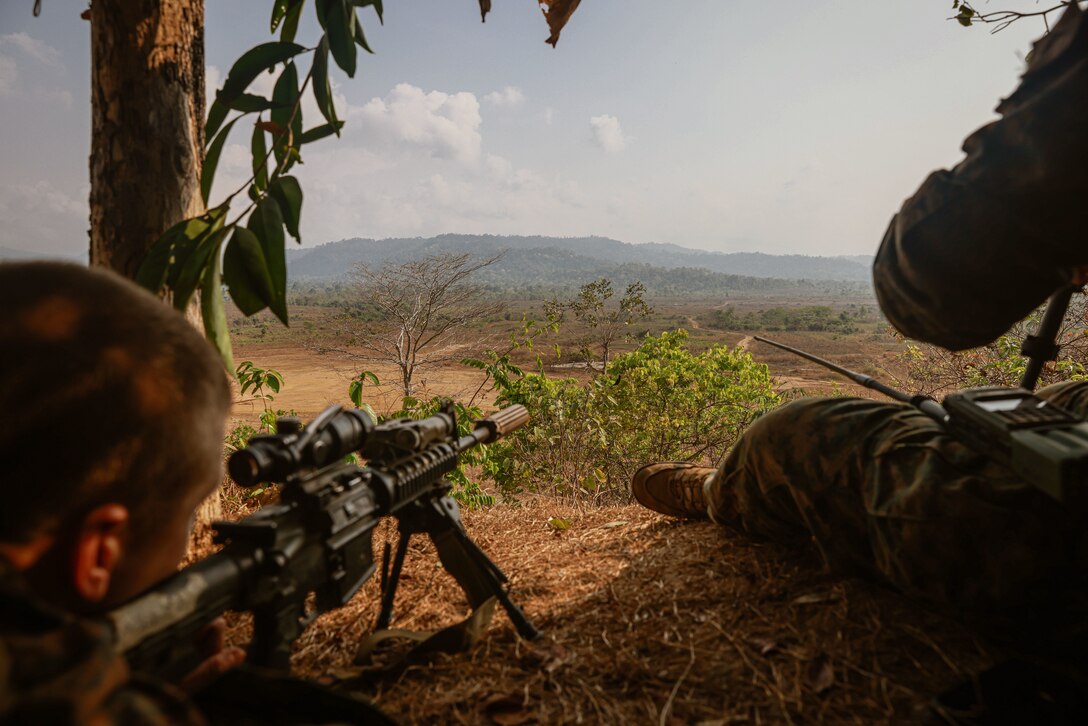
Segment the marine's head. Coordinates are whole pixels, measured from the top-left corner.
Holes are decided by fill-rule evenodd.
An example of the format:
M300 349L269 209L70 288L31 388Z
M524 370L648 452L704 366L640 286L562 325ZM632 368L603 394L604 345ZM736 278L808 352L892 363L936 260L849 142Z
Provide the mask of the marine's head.
M22 573L39 596L74 611L95 611L123 601L172 572L183 556L194 511L221 480L223 428L231 397L226 372L215 352L184 317L132 283L110 272L61 263L0 263L0 554Z

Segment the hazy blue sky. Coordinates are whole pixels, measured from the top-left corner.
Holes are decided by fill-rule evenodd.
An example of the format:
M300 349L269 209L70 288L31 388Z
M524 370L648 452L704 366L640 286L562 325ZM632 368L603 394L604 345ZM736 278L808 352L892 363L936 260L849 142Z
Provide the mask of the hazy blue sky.
M873 252L892 214L932 169L957 163L964 135L993 118L997 99L1013 90L1031 41L1044 27L1028 19L997 35L949 22L950 0L687 0L584 0L554 50L543 42L548 32L535 0L497 0L486 24L480 24L477 0L387 1L384 28L367 9L361 15L375 55L362 57L356 79L338 78L335 89L348 122L343 137L308 146L300 172L306 195L301 233L307 246L348 237L427 236L445 232L608 236L631 242L670 242L703 249L850 255ZM89 123L89 41L80 1L46 0L41 18L31 18L32 0L0 0L0 246L54 253L78 253L86 248ZM217 84L240 52L266 39L269 0L207 0L208 84ZM246 165L247 130L225 153L216 193L224 194ZM304 26L300 40L316 36Z

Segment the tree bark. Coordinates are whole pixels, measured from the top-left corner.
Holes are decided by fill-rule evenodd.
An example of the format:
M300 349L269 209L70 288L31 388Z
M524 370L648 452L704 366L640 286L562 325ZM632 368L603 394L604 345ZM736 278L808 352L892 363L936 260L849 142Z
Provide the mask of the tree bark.
M204 0L92 0L90 11L92 63L92 129L90 165L90 264L106 267L132 279L151 245L169 226L205 211L199 187L204 145L205 95L204 48ZM196 519L206 523L221 516L220 493L218 489L199 508ZM198 307L192 306L187 317L198 329L202 329Z
M204 0L93 0L90 10L92 61L92 137L90 163L90 264L107 267L132 278L153 241L171 225L203 211L199 182L203 151L204 97Z

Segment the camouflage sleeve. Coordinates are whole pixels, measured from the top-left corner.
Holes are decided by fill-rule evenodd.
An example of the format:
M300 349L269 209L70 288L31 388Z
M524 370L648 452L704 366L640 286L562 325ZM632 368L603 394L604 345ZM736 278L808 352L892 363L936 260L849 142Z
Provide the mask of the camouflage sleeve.
M171 686L131 674L123 658L114 651L111 634L105 626L97 622L61 616L16 599L6 599L0 586L0 724L121 724L137 726L193 726L206 723L203 716L185 695Z
M1070 267L1088 264L1088 19L1075 3L1068 8L1054 30L1035 44L1030 63L1018 89L997 108L1002 118L978 130L964 142L965 159L951 171L935 171L892 220L875 259L873 271L877 299L891 323L905 335L956 350L982 345L998 337L1069 279Z

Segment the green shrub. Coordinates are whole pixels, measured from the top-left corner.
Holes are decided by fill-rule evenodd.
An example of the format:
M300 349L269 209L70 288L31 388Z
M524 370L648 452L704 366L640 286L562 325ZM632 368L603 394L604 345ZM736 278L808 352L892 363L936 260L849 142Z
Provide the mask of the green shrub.
M687 331L680 330L645 339L637 350L614 358L605 373L583 384L573 379L554 380L541 373L523 376L502 386L497 405L520 403L530 409L531 424L490 447L485 472L495 480L503 493L509 495L522 491L546 491L563 496L590 496L596 499L626 498L630 477L639 466L654 461L684 460L716 465L755 416L780 403L766 366L753 361L748 353L717 346L696 355L687 348Z

